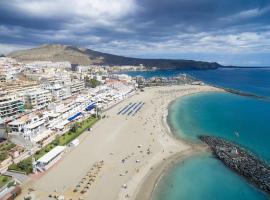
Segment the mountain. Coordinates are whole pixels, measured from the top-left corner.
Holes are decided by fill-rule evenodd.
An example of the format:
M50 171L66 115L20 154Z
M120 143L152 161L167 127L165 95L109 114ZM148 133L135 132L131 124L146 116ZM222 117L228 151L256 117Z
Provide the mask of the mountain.
M16 51L9 54L8 56L14 58L19 61L23 62L44 61L68 61L73 64L88 65L111 65L138 65L142 64L147 67L156 67L162 69L174 69L178 68L185 69L215 69L222 66L217 63L213 62L206 62L190 60L158 59L149 59L133 58L105 53L100 52L89 49L82 48L66 45L52 44L54 45L43 45L39 47L27 50Z

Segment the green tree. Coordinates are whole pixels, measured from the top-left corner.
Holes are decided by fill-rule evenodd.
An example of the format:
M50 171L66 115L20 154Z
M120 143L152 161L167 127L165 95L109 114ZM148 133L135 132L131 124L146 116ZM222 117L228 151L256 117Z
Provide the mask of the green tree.
M99 81L95 79L91 79L90 82L90 87L94 88L100 85L100 82Z
M73 124L70 130L71 132L76 133L76 132L78 128L78 123L77 122Z
M33 106L29 103L25 103L24 105L24 109L33 109Z
M90 79L87 75L84 80L85 80L85 83L87 87L95 88L96 87L101 84L100 81L99 81L94 78Z
M0 155L0 161L2 161L6 159L7 158L7 154L5 152L1 152Z

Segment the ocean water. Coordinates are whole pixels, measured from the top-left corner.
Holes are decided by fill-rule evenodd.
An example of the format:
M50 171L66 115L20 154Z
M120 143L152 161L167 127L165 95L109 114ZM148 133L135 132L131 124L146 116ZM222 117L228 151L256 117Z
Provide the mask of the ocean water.
M169 113L168 120L175 133L179 136L195 143L199 141L197 136L203 134L220 136L240 144L270 163L270 104L269 102L231 94L216 92L211 92L187 96L175 101L169 109ZM266 195L252 186L242 178L224 166L221 162L214 158L209 154L188 159L183 163L179 163L172 168L159 184L154 195L154 200L177 200L181 199L194 200L205 199L210 200L237 199L241 200L250 199L267 199Z
M139 72L124 72L132 76L136 76L140 75L146 78L150 78L156 76L172 77L178 75L182 73L186 73L195 77L207 83L212 84L223 87L235 89L240 90L246 92L257 94L257 95L270 97L270 68L245 68L241 69L237 68L221 68L214 70L162 70Z
M265 200L267 199L266 195L262 193L252 186L245 183L240 176L238 176L230 171L219 161L213 158L209 155L201 155L187 160L183 163L179 163L172 167L168 175L166 175L158 185L154 194L154 199L157 200Z
M232 141L236 142L247 148L264 159L270 162L270 102L255 99L227 93L213 92L208 93L204 93L187 96L175 101L169 109L169 122L171 126L175 131L176 134L194 142L199 142L197 136L203 134L207 135L220 136Z
M177 100L170 106L168 120L170 125L178 136L195 143L200 142L196 136L203 134L220 136L240 144L269 163L270 163L270 102L226 93L218 93L212 92L192 95L184 97L180 100ZM265 199L270 199L264 193L258 190L244 179L224 166L220 161L214 158L209 154L191 157L183 163L176 164L162 179L155 190L154 197L155 200L199 200L204 199L211 200L240 199L238 200L254 199L258 200ZM131 76L141 75L147 78L158 76L172 77L181 73L187 73L208 83L224 87L235 89L260 95L270 97L270 69L248 69L222 69L202 71L161 70L149 72L129 72Z

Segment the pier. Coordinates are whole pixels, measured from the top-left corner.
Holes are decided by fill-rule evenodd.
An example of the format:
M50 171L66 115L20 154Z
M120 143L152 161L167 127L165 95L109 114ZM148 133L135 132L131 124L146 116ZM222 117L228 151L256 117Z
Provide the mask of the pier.
M200 140L206 143L211 149L214 155L220 160L228 167L236 172L242 176L269 195L270 195L270 166L265 162L259 158L243 148L232 142L230 142L219 137L209 136L199 136Z

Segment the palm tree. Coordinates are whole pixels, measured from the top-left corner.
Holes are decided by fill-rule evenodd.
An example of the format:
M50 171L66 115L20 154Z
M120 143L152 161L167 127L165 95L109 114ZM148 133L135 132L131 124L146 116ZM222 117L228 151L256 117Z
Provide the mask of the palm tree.
M100 109L97 105L95 108L96 112L96 118L100 117L101 107Z
M5 134L4 132L6 139L8 139L9 133L12 131L10 127L6 124L4 125L5 127Z

